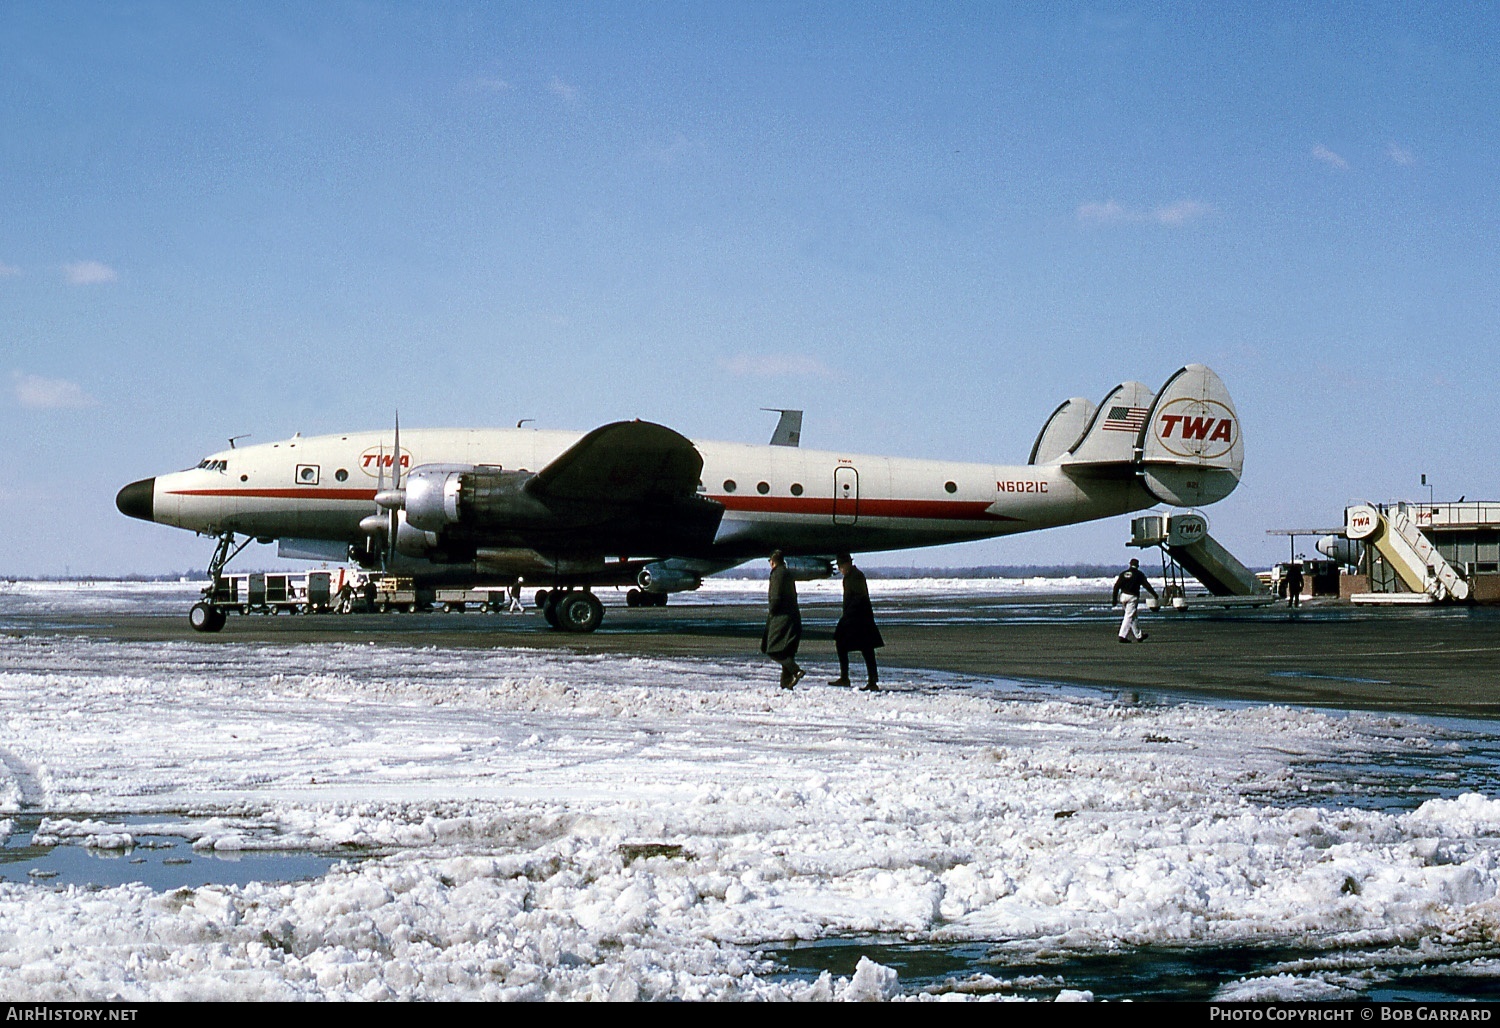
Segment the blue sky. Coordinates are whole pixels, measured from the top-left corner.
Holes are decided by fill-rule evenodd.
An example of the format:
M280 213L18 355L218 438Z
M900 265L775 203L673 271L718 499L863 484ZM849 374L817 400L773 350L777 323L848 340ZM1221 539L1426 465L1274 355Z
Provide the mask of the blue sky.
M538 425L582 430L625 416L662 421L693 437L762 442L775 422L761 407L805 407L804 446L926 457L1023 463L1042 420L1068 395L1102 396L1122 378L1157 386L1182 363L1207 362L1226 380L1245 424L1246 476L1237 493L1208 511L1215 535L1252 564L1281 559L1288 545L1266 529L1338 524L1349 501L1425 497L1424 473L1439 498L1500 498L1488 420L1500 313L1497 78L1500 17L1494 4L1285 4L67 3L0 4L0 554L0 574L109 573L203 567L211 541L121 517L112 498L124 482L189 465L241 432L257 440L388 425L399 406L404 425ZM1123 560L1129 518L884 560L897 564L1039 563Z

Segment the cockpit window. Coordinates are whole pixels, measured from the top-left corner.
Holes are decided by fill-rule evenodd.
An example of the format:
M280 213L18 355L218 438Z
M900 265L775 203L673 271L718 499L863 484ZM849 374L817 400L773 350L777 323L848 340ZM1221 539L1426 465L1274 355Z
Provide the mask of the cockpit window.
M222 472L227 471L227 460L219 459L204 459L197 465L197 469L202 470L210 470Z

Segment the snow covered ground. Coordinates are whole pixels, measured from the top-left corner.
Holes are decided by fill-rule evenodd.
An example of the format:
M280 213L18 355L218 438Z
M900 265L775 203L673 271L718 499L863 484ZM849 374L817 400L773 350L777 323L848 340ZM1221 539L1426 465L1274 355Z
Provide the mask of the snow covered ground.
M375 854L312 881L156 891L140 884L101 889L0 882L0 997L9 1000L400 998L824 999L1005 997L1016 993L1003 968L916 991L873 960L851 976L789 981L760 952L784 941L867 935L916 941L994 943L1001 955L1117 953L1135 947L1290 946L1307 959L1220 990L1224 998L1353 998L1380 982L1391 965L1442 961L1452 974L1493 975L1500 967L1500 798L1468 793L1399 809L1358 809L1339 800L1368 790L1367 769L1436 753L1462 759L1467 731L1412 719L1255 707L1132 704L1102 696L904 672L878 695L821 687L775 690L773 666L754 660L666 660L544 651L209 643L136 644L39 635L0 638L0 838L23 809L48 811L38 834L57 845L127 850L144 814L153 833L184 836L202 850L286 849ZM1085 999L1064 977L1048 995Z
M34 581L0 582L0 615L45 612L133 611L156 614L184 613L200 596L204 582L124 582L103 580L99 581ZM1090 594L1108 598L1112 578L996 578L968 579L928 578L873 580L871 590L881 598L1026 597L1045 599L1052 596ZM698 591L671 594L672 605L710 604L732 602L764 603L766 580L708 578ZM798 583L799 599L804 603L841 603L841 582L835 578ZM625 589L599 589L606 604L623 604Z

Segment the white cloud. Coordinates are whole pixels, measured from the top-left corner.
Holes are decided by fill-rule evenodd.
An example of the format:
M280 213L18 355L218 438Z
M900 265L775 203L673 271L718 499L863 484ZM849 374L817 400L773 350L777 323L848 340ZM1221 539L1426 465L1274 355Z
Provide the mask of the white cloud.
M0 278L4 278L17 276L21 274L21 268L0 262Z
M1416 163L1416 158L1412 151L1401 146L1394 142L1390 142L1386 149L1387 156L1398 165L1410 166Z
M1345 170L1349 169L1349 163L1340 155L1318 143L1311 151L1313 156L1331 167L1340 170Z
M1160 224L1176 226L1201 219L1215 213L1215 209L1210 205L1189 199L1184 199L1156 209L1152 215L1153 219Z
M465 89L472 92L499 94L511 92L513 88L509 82L497 76L477 75L467 80L464 85Z
M1090 224L1129 224L1152 223L1175 227L1199 220L1216 212L1211 205L1189 199L1184 199L1149 210L1128 208L1113 200L1103 203L1085 203L1077 208L1076 214L1079 221Z
M578 90L574 86L558 77L554 76L548 86L549 91L565 102L570 103L576 102L578 98Z
M1112 200L1105 203L1088 203L1080 205L1077 209L1077 216L1079 220L1087 223L1106 224L1136 222L1143 220L1139 212L1134 212Z
M797 354L780 354L758 355L740 354L719 360L719 366L736 377L772 378L781 377L810 377L832 379L837 376L828 366L814 358Z
M63 269L68 282L74 285L88 285L112 282L117 281L118 275L114 269L100 262L88 260L63 265Z
M97 402L76 383L63 379L52 379L20 372L12 372L14 397L22 408L38 410L59 409L75 409L93 406Z

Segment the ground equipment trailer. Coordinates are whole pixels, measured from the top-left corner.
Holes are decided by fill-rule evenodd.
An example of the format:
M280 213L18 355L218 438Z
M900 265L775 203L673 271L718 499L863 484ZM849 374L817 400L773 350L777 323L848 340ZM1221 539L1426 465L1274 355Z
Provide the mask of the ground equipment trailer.
M334 571L313 571L302 574L274 573L220 574L204 592L204 598L190 610L190 622L197 631L212 632L222 629L229 614L289 614L391 612L481 610L494 613L508 609L508 588L500 586L467 588L418 586L411 577L360 573L342 569Z
M280 573L259 573L218 575L204 593L204 600L194 605L190 613L190 622L195 630L211 632L222 628L228 613L312 613L333 611L338 595L334 582L337 572L314 571L299 575Z

